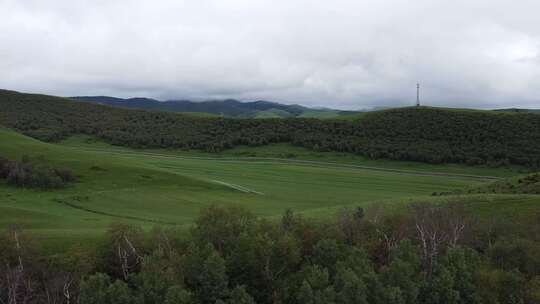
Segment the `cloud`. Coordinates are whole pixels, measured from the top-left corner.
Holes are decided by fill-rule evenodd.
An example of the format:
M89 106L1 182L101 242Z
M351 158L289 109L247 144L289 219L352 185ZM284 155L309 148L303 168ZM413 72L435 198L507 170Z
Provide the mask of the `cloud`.
M422 82L422 101L430 105L486 108L511 106L540 107L540 20L535 16L540 7L539 1L467 0L419 0L414 2L402 0L189 0L136 1L132 0L82 0L78 1L0 0L0 87L11 89L68 96L103 94L122 96L145 96L159 98L215 98L266 99L289 103L354 109L378 106L404 105L414 103L416 81Z

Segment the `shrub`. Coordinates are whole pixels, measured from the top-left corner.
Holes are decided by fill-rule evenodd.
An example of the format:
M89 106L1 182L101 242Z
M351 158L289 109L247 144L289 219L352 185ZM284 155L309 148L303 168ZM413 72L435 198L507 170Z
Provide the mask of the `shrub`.
M0 156L0 178L6 178L8 174L7 166L9 162L7 159Z
M28 188L53 189L62 188L71 182L75 182L76 178L70 170L64 169L55 169L41 163L33 163L28 156L23 156L21 161L12 161L1 158L0 161L0 178L5 179L9 185Z

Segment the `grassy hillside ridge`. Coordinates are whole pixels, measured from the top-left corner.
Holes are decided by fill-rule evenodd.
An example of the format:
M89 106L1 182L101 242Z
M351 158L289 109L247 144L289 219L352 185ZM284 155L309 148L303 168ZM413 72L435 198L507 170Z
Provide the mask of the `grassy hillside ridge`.
M141 148L165 148L198 149L212 152L221 151L242 145L262 146L274 143L288 143L318 151L350 152L374 159L380 158L435 163L466 163L471 165L488 164L494 166L514 164L536 168L540 166L540 116L534 114L500 113L489 111L471 111L420 107L395 109L363 114L359 120L325 120L301 118L257 120L197 117L172 113L129 110L85 103L74 102L67 99L41 95L23 94L0 90L0 123L23 132L28 135L48 141L59 140L73 134L86 134L96 136L112 144Z
M294 117L294 115L286 111L278 109L267 109L269 110L259 111L255 114L254 118L287 118Z

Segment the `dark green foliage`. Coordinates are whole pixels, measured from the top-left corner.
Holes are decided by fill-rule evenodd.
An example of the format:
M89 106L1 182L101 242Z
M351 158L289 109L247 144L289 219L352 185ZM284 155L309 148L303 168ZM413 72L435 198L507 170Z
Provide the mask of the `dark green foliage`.
M179 297L186 299L187 295L175 289L170 291L171 286L181 286L183 283L183 279L175 267L177 265L170 265L171 261L163 256L159 250L150 255L143 258L140 272L130 277L130 279L138 292L139 296L138 301L147 304L163 304L167 299L167 295L170 299Z
M125 282L118 280L111 284L111 280L109 276L101 273L98 273L89 277L81 282L80 291L80 304L128 304L133 303L132 291Z
M459 303L466 304L471 304L476 303L475 300L477 295L474 277L480 266L480 258L477 252L469 248L452 248L446 255L441 258L441 271L436 272L438 274L440 283L444 283L444 280L452 280L451 286L454 292L447 292L446 295L446 299L451 299L456 295L452 295L455 291L459 298Z
M167 291L164 304L193 304L196 302L194 302L192 294L180 286L171 286Z
M540 273L540 243L525 239L502 239L494 244L492 248L489 251L489 256L492 262L502 269L510 270L517 269L523 273L532 275L533 274Z
M375 271L373 263L371 261L370 257L366 251L358 248L346 249L348 250L345 258L337 263L338 275L337 273L334 285L338 293L338 298L345 302L345 298L351 300L352 295L360 301L365 298L368 303L383 303L384 299L384 288L380 281L379 275ZM344 281L345 277L350 277L352 281Z
M187 285L193 290L196 297L203 303L214 303L218 300L224 299L229 295L228 282L228 277L226 273L226 269L225 260L213 249L210 244L204 248L198 248L193 245L184 262L184 266Z
M384 285L388 286L385 293L386 301L400 303L424 303L428 304L449 303L461 304L472 303L477 303L478 297L475 276L478 272L479 266L479 256L473 249L451 248L445 255L440 257L432 273L428 277L428 273L420 270L420 261L415 249L408 241L400 245L392 254L392 260L389 266L382 271Z
M540 109L531 109L513 108L509 108L505 109L497 109L493 111L504 112L511 112L518 113L516 112L527 113L531 113L540 114Z
M0 178L6 178L9 173L8 170L9 160L1 156L0 157Z
M382 158L439 163L466 163L472 165L497 165L514 164L540 168L540 116L535 114L503 113L425 108L407 108L368 113L356 121L329 121L313 119L234 119L197 117L172 113L130 110L77 102L66 99L42 95L34 95L0 90L0 124L16 129L41 140L54 141L62 139L71 134L86 134L96 136L112 144L134 147L201 149L212 152L219 151L240 145L258 146L281 142L287 142L319 151L338 151L360 154L372 158Z
M237 286L237 287L233 289L231 293L230 298L227 302L227 303L234 304L256 304L252 296L248 294L243 286Z
M106 273L112 277L127 280L131 274L140 270L143 262L143 255L148 253L145 249L144 238L142 228L119 223L111 225L107 232L107 236L103 243L98 248L97 267L99 271Z
M27 156L23 156L21 161L10 161L6 159L0 158L0 179L5 179L8 184L18 187L48 189L55 189L65 187L67 184L76 180L75 176L71 171L64 169L59 169L51 168L45 164L43 160L31 161Z
M285 213L281 221L269 222L237 207L213 207L202 212L193 230L180 241L172 241L171 233L156 228L149 236L136 226L116 225L108 231L107 238L96 253L75 247L62 256L40 256L29 237L13 227L0 240L0 303L19 303L26 298L28 303L47 303L48 299L55 303L66 303L69 295L70 303L93 304L157 303L174 304L237 304L305 303L312 304L488 304L537 304L540 297L539 239L526 233L533 224L525 228L517 224L503 235L494 235L492 245L468 246L466 242L441 243L430 270L422 263L420 238L411 230L404 232L403 240L392 246L387 260L380 260L360 243L349 244L335 223L321 223L304 219L290 211ZM390 221L381 220L377 225L390 236L393 229L401 229ZM211 244L223 237L221 253ZM410 225L414 225L415 217L403 217ZM471 231L468 240L479 237ZM361 219L370 220L369 211ZM358 217L358 211L350 210L353 216ZM386 241L380 238L380 246Z
M430 281L426 283L422 292L425 298L421 300L423 303L430 304L456 304L460 303L460 295L458 291L454 289L455 284L455 280L451 273L443 266L439 266L434 273Z
M211 243L219 252L223 253L229 250L228 245L242 233L250 232L248 231L253 228L254 216L246 210L238 207L220 208L213 206L202 211L201 216L197 219L195 228L193 231L194 236L199 240L201 244Z
M390 264L382 270L382 282L387 288L388 301L395 303L400 303L413 304L417 303L422 280L420 263L420 259L417 254L416 249L410 242L402 242L399 247L395 249L392 255Z
M540 194L540 173L534 173L528 175L506 179L507 180L493 182L489 184L476 187L460 191L456 191L455 194L465 194L486 193L509 194Z
M477 293L478 291L477 303L484 304L521 304L526 302L524 300L526 289L524 285L525 281L522 275L517 271L507 271L496 269L482 269L477 275ZM529 303L534 304L534 301Z
M363 280L355 272L350 269L341 266L336 275L335 282L335 287L336 293L337 303L344 304L352 304L356 303L361 304L368 304L368 293L367 286Z
M81 283L80 290L80 304L99 304L108 303L108 289L111 283L109 282L111 281L109 276L105 274L98 273L87 278Z
M536 276L528 282L527 286L526 297L526 303L540 303L540 276Z
M336 240L325 239L318 242L315 246L313 251L312 262L323 267L328 270L333 275L336 271L336 265L338 261L343 259L344 252L344 248L343 248L337 244Z
M107 292L109 300L109 303L114 304L129 304L133 303L132 291L124 281L116 280L113 284L109 286Z
M297 294L297 300L299 304L312 304L335 303L336 295L335 291L331 283L329 274L327 269L316 265L307 267L303 272L305 278Z

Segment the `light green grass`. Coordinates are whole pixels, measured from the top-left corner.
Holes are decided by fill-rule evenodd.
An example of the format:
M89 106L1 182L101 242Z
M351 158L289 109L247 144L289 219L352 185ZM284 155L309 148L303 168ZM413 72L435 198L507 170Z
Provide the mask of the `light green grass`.
M384 200L374 201L369 204L365 205L368 213L373 212L372 208L379 209L374 207L383 207L384 212L406 212L412 203L433 203L437 204L460 203L464 204L471 212L481 220L488 220L501 217L507 220L520 221L524 220L537 216L540 211L540 195L492 194L474 194L472 195L432 196L421 196ZM336 206L323 209L315 209L304 212L305 216L315 217L319 217L337 214L344 207L340 206Z
M465 166L433 165L384 161L371 161L351 155L317 153L284 145L276 145L264 148L237 148L219 155L211 155L206 153L159 150L137 151L109 145L85 136L73 137L60 144L46 144L8 130L0 129L0 155L13 159L25 154L44 157L53 166L71 168L79 177L79 181L65 189L46 192L16 188L0 183L0 227L17 224L41 237L51 240L86 239L98 237L112 222L129 222L148 228L157 224L168 225L189 226L202 208L214 204L235 204L244 206L260 216L274 218L279 216L288 208L316 217L329 217L345 206L368 206L374 203L402 206L411 201L432 199L430 193L448 191L486 182L480 178L468 178L454 174L505 176L515 174L515 169L470 168ZM515 196L511 204L520 204L524 201L530 206L536 207L536 197ZM284 153L296 153L295 159L274 159ZM299 159L316 159L318 163L302 163ZM244 158L245 153L253 153L260 158ZM377 165L371 170L353 166ZM509 196L497 197L493 201L508 200ZM398 169L403 171L385 171L380 169ZM442 173L447 175L436 176L430 173Z
M496 168L484 166L471 166L456 164L440 164L436 165L418 162L406 161L394 161L382 159L373 160L362 156L349 153L333 152L318 152L284 143L255 147L241 146L226 150L220 153L207 153L199 151L189 151L174 149L143 149L135 150L123 147L113 146L102 141L89 136L81 135L70 137L61 143L62 145L81 149L114 151L139 153L143 152L188 157L227 158L232 158L246 160L256 160L260 158L276 158L290 161L290 162L307 160L311 161L329 163L337 163L347 165L354 165L385 168L390 169L425 172L435 172L500 177L507 177L525 174L529 172L526 168L515 166Z
M336 118L340 116L340 114L338 110L307 110L309 111L305 111L298 117L307 118L331 119Z
M177 112L177 113L189 116L200 117L220 117L221 115L204 112Z
M277 109L270 109L268 110L262 111L258 111L255 116L255 118L284 118L290 117L294 116L290 113L283 110Z

